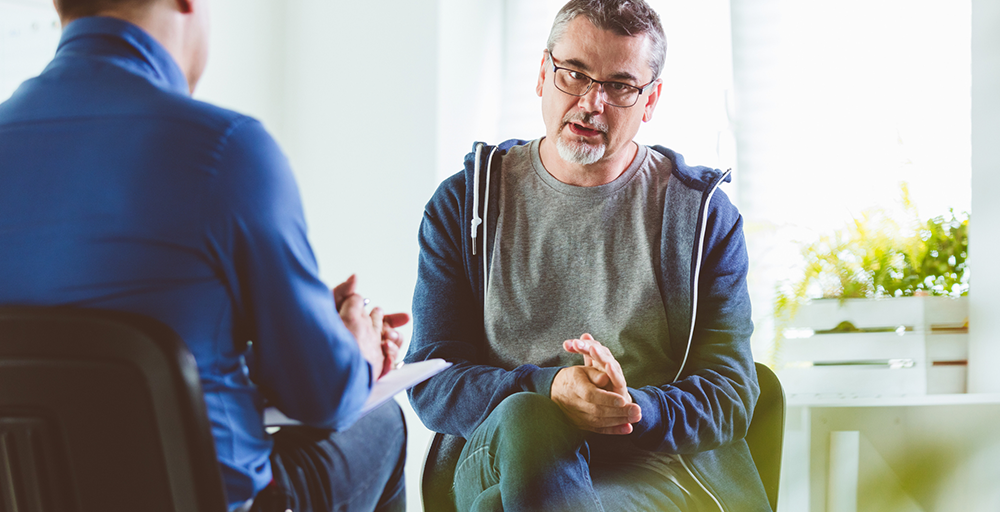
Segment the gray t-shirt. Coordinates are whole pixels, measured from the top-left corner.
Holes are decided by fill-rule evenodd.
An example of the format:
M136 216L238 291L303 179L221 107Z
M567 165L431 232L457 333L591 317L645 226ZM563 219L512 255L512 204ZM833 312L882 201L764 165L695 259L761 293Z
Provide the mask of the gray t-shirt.
M613 182L595 187L578 187L559 182L543 168L539 154L539 139L529 144L512 148L503 161L496 238L487 281L485 320L490 365L510 369L526 363L545 367L583 364L582 357L564 352L562 342L588 332L609 348L622 367L629 387L670 384L667 319L658 284L665 191L673 164L666 156L641 145L631 166ZM655 472L674 482L697 503L708 504L709 500L682 468L674 455L640 450L625 436L589 435L592 465Z
M545 367L582 364L582 357L564 352L562 342L588 332L609 349L622 366L629 387L669 384L673 376L667 374L667 321L657 282L660 265L660 242L665 193L671 162L664 156L641 145L631 166L613 182L596 187L578 187L559 182L543 168L539 155L539 140L511 149L503 161L498 223L487 285L485 319L491 365L510 369L526 363Z

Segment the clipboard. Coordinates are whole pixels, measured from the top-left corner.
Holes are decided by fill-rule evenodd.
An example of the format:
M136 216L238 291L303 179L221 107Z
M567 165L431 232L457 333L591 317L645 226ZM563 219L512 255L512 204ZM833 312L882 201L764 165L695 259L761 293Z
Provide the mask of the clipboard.
M386 402L396 395L428 379L453 364L442 359L431 359L414 363L405 364L399 368L391 371L376 382L372 389L370 394L361 411L362 416ZM287 417L281 411L274 407L267 407L264 411L264 426L269 427L275 427L295 425L301 425L301 422Z

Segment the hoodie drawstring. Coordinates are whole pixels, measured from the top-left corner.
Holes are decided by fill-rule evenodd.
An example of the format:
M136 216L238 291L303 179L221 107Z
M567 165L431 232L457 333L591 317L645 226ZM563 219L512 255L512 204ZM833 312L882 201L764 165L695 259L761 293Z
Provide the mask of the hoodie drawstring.
M470 230L472 245L472 255L476 256L477 227L482 223L482 219L478 216L479 198L479 172L481 165L481 153L484 143L477 143L475 151L474 173L473 208Z

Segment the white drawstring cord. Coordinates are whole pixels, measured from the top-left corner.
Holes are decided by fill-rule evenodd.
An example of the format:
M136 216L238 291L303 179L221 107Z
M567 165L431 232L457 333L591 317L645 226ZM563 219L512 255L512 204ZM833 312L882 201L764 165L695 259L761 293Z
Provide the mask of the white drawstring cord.
M482 147L485 145L482 143L476 143L474 170L473 208L470 232L472 243L472 255L476 256L477 227L482 223L482 219L478 216L479 194L479 173ZM488 181L487 186L488 189Z

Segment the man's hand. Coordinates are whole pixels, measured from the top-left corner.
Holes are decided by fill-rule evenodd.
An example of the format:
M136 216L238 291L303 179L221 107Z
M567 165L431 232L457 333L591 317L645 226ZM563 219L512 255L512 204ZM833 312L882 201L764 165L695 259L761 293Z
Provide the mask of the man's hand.
M550 397L563 411L575 426L583 430L604 434L624 435L632 432L632 424L641 419L641 410L637 404L632 403L631 397L627 392L623 395L605 389L612 383L604 371L592 366L574 366L561 369L556 375L551 388Z
M383 314L381 308L374 308L369 314L365 310L364 300L360 295L354 294L344 298L339 310L342 321L350 332L355 336L362 355L371 365L375 376L379 378L386 373L391 366L385 367L385 355L383 351L381 335L383 324Z
M566 340L563 345L564 349L568 352L584 355L585 366L596 368L608 375L610 384L605 389L630 398L622 368L608 348L595 340L589 333L584 333L580 339Z
M356 275L351 275L347 280L333 288L332 292L336 307L345 325L356 338L363 356L372 366L374 374L380 378L393 369L403 342L403 336L394 329L409 322L410 316L406 313L383 314L382 308L375 307L370 313L365 312L366 300L356 293Z
M331 290L335 301L335 306L338 312L340 312L345 300L350 296L355 295L356 283L356 275L352 273L344 282L339 284Z

